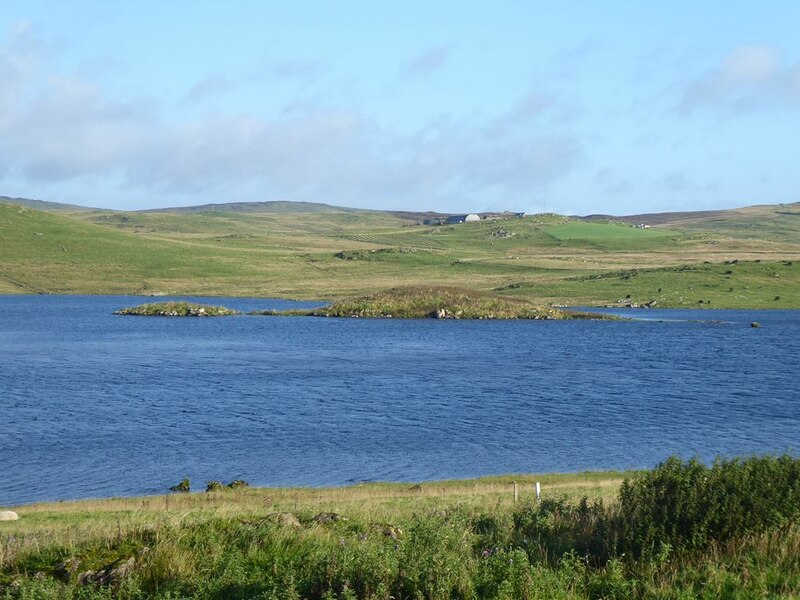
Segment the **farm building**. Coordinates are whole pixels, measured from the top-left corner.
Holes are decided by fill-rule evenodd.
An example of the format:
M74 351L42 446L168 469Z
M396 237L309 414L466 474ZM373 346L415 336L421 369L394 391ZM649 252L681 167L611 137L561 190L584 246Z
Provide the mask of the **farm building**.
M468 222L476 222L480 221L480 216L473 213L463 215L454 215L447 218L446 223L449 224L456 224Z

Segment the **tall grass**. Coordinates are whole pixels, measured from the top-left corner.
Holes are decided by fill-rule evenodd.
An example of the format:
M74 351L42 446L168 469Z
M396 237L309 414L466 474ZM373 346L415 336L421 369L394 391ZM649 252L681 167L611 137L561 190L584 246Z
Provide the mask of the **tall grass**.
M552 497L515 504L496 495L480 495L476 502L456 495L386 494L379 505L366 506L372 497L364 495L349 504L331 497L314 504L308 495L293 510L298 522L278 518L275 504L251 504L256 492L207 495L220 503L247 499L245 511L180 512L180 518L140 518L129 526L110 527L92 537L71 536L71 528L47 536L38 531L18 537L0 533L4 559L0 571L0 598L288 598L337 599L606 598L790 598L800 596L800 497L798 491L800 460L785 456L719 461L709 466L673 458L624 482L615 501ZM135 567L129 576L106 584L81 584L81 571L111 568L134 557ZM342 511L337 519L315 519L321 506ZM175 500L189 507L192 497Z

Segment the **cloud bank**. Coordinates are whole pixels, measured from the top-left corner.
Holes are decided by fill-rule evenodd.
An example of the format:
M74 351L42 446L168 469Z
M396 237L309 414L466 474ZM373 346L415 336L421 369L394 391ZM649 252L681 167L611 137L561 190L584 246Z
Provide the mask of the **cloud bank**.
M0 79L3 83L0 125L0 162L15 176L29 182L63 182L78 179L113 179L128 189L180 201L201 198L314 200L355 206L392 207L473 207L507 197L518 199L561 178L575 166L581 154L580 141L568 135L542 134L524 126L554 103L550 96L530 96L501 116L482 123L434 120L414 132L399 131L383 125L356 110L320 105L271 116L216 114L192 119L166 120L161 106L149 97L120 101L92 83L77 77L45 72L28 30L22 29L0 51ZM187 91L186 99L195 100L226 90L230 82L221 74L214 72ZM443 49L436 49L415 59L412 67L419 72L434 69L447 57Z
M734 49L725 56L719 65L707 71L693 81L686 89L678 105L679 112L689 113L706 108L717 108L739 113L751 111L771 106L777 106L785 108L800 108L800 62L785 65L779 49L771 46L758 45L754 46L741 46Z

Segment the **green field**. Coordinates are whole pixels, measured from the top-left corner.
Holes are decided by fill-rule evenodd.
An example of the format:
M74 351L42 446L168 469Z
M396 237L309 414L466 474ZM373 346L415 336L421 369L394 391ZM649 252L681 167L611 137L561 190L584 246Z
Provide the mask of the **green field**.
M435 285L498 292L540 303L576 306L655 302L658 307L800 308L800 207L796 205L755 207L657 223L645 230L613 219L590 221L553 215L487 219L477 223L426 227L388 213L291 204L270 207L270 212L225 208L163 212L120 212L89 210L41 211L10 203L0 203L0 293L60 293L282 297L304 299L339 299L400 286Z
M797 598L800 593L800 512L800 460L785 456L716 462L712 467L671 458L650 471L631 473L606 472L565 475L513 475L458 481L393 484L375 483L342 488L230 489L212 482L219 491L174 495L26 505L15 509L21 519L0 523L0 598L137 598L372 600L425 599L642 599ZM541 483L541 501L535 497L536 481Z

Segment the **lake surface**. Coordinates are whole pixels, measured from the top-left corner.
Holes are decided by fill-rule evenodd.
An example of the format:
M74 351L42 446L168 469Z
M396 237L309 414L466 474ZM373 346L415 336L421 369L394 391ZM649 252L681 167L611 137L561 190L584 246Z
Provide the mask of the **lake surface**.
M564 322L330 319L320 318L236 317L196 319L113 316L114 310L148 301L140 297L0 296L0 506L34 501L160 493L186 476L202 491L207 480L245 479L256 485L334 485L376 480L415 481L519 472L564 472L651 467L671 454L704 458L800 450L800 311L650 310L614 311L650 320L623 322L583 321ZM281 300L208 299L214 303L244 310L298 306Z

